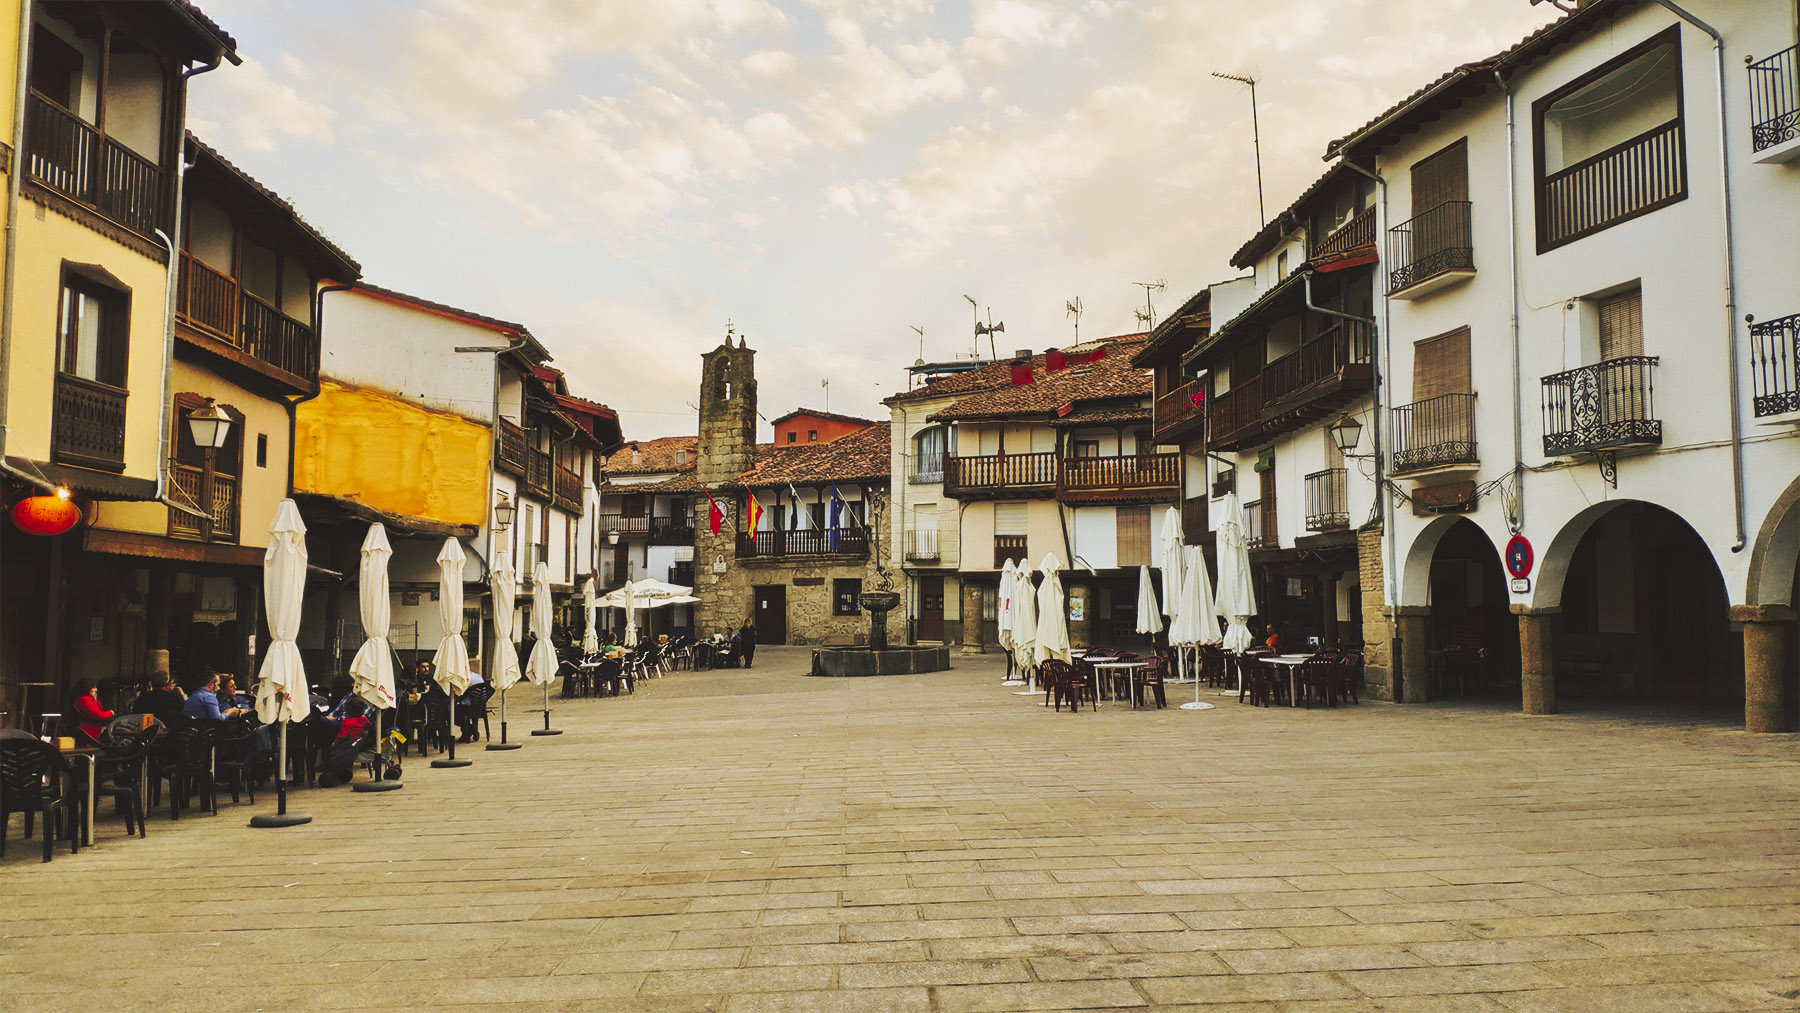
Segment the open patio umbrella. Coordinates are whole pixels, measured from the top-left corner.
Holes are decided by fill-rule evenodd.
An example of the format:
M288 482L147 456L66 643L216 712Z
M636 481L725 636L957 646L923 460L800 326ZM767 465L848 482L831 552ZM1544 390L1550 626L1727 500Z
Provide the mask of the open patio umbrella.
M1070 661L1071 654L1064 594L1059 574L1061 564L1054 553L1048 553L1040 567L1044 578L1037 590L1037 619L1036 652L1040 662L1053 658L1065 662Z
M1008 660L1007 669L1002 686L1023 686L1023 673L1013 664L1012 651L1013 639L1012 626L1014 605L1015 563L1009 559L1004 562L997 587L996 602L997 639L1002 649L1006 652Z
M1028 671L1035 665L1035 646L1037 621L1035 603L1035 589L1031 581L1031 570L1022 564L1014 571L1014 581L1012 623L1012 652L1021 679L1026 679ZM1034 695L1034 690L1019 691L1018 695Z
M597 612L595 593L596 589L594 578L590 576L583 584L584 618L583 649L585 655L592 655L598 653L600 649L597 633L595 619Z
M1202 547L1189 545L1185 551L1181 613L1175 625L1181 629L1171 628L1170 639L1185 654L1199 645L1219 643L1220 637L1212 594L1212 586ZM1212 705L1200 701L1200 680L1195 676L1195 701L1182 704L1182 709L1193 710L1211 709Z
M449 696L449 757L431 761L433 767L466 767L473 761L455 757L456 725L454 713L456 699L467 690L471 682L466 643L463 636L463 578L466 556L460 542L454 537L447 537L436 559L440 576L438 606L442 637L434 657L434 679Z
M1154 637L1155 634L1162 631L1164 627L1158 612L1158 605L1148 565L1141 565L1137 610L1136 632Z
M376 741L381 742L381 713L394 707L397 702L392 652L388 639L391 617L389 566L392 551L384 525L377 522L371 524L360 551L358 580L360 613L365 639L354 658L350 669L355 693L375 709ZM385 764L376 763L374 781L357 783L353 790L364 792L394 790L401 786L399 780L382 780Z
M1176 610L1181 595L1184 581L1183 566L1184 535L1181 513L1172 505L1165 511L1159 542L1159 554L1163 594L1162 615L1173 618L1177 614Z
M287 812L286 795L287 722L305 717L310 708L310 693L296 640L300 629L308 555L305 543L306 529L294 500L284 499L278 506L270 531L264 566L264 606L272 641L259 669L256 699L259 718L265 723L280 723L277 775L278 813L252 817L252 827L281 827L310 823L310 815Z
M499 694L502 734L500 742L487 744L487 750L509 750L519 748L519 744L509 743L506 703L506 690L519 681L522 675L514 642L516 579L508 552L503 547L496 552L490 571L490 585L492 600L494 640L494 662L492 668L492 681Z
M1257 612L1248 554L1245 517L1234 491L1226 496L1217 530L1219 574L1215 605L1216 613L1228 620L1222 646L1228 653L1239 654L1253 646L1254 638L1247 626L1248 618Z
M541 560L536 565L533 577L533 597L530 616L531 632L536 639L526 666L526 676L529 681L543 687L544 699L544 729L531 731L534 736L557 735L562 732L550 728L549 688L556 678L559 665L552 642L552 617L553 605L547 563Z

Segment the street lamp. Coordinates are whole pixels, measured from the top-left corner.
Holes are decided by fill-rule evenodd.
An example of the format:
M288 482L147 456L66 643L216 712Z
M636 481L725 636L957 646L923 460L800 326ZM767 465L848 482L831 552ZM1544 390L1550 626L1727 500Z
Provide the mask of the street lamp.
M206 397L202 405L190 412L187 420L193 442L203 453L203 469L201 483L200 509L204 515L200 525L202 539L211 540L214 523L213 495L215 480L215 454L228 443L233 420L211 397Z
M619 532L615 529L609 531L606 536L609 546L617 546L621 537Z
M1331 437L1342 455L1346 457L1360 456L1353 453L1359 444L1361 431L1363 427L1356 419L1348 415L1344 415L1330 429Z
M499 497L494 505L494 530L496 534L504 533L508 530L514 517L516 508L505 493L500 493Z

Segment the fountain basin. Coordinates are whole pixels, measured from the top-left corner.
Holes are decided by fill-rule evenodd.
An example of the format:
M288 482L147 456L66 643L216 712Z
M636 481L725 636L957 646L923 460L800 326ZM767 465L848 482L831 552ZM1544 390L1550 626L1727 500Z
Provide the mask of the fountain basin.
M915 674L948 670L950 666L948 646L939 645L927 646L814 648L811 674L815 676L838 677L855 677Z

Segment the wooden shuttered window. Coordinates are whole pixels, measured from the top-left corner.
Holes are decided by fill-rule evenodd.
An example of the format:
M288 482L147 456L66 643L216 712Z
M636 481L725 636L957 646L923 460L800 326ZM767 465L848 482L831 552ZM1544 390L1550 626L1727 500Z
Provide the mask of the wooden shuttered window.
M1624 357L1643 355L1643 327L1641 290L1634 289L1601 300L1598 307L1600 356L1603 361Z
M1448 394L1470 393L1472 389L1470 366L1470 330L1466 327L1416 342L1414 346L1413 399L1417 403Z
M1027 505L1023 503L999 503L994 505L994 530L996 535L1015 535L1022 536L1028 534Z
M1451 201L1468 201L1467 145L1465 140L1460 140L1414 164L1411 171L1411 211L1415 217Z
M1150 510L1149 506L1120 506L1116 510L1117 544L1117 562L1120 567L1134 567L1151 565Z

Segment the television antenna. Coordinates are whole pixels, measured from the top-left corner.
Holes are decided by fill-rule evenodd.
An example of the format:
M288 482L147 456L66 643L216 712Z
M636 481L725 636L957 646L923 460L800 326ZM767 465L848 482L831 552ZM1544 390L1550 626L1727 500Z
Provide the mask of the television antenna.
M1250 91L1253 125L1253 143L1255 152L1260 224L1266 225L1267 221L1263 198L1262 172L1260 158L1260 142L1255 89L1258 82L1254 75L1212 72L1213 77L1247 85Z
M1154 308L1151 298L1153 292L1160 292L1166 290L1167 284L1167 278L1161 278L1154 282L1134 282L1130 284L1144 288L1146 299L1146 308L1142 310L1134 310L1134 315L1140 324L1144 324L1147 328L1154 329L1155 315Z
M1005 329L1003 321L997 324L992 321L991 307L987 307L988 321L984 324L981 319L980 307L973 298L965 294L963 297L971 306L974 319L975 357L979 358L979 340L981 336L989 336L991 356L997 360L997 347L993 334L1003 333Z
M923 351L925 332L923 328L915 325L909 325L919 336L920 341L919 346L919 355L914 365L923 365L925 361L923 357Z
M1074 318L1075 344L1080 345L1079 330L1079 321L1083 311L1082 303L1079 296L1074 299L1065 302L1066 316Z
M824 410L829 415L829 395L830 379L821 379L820 386L825 390L824 399L825 405Z

